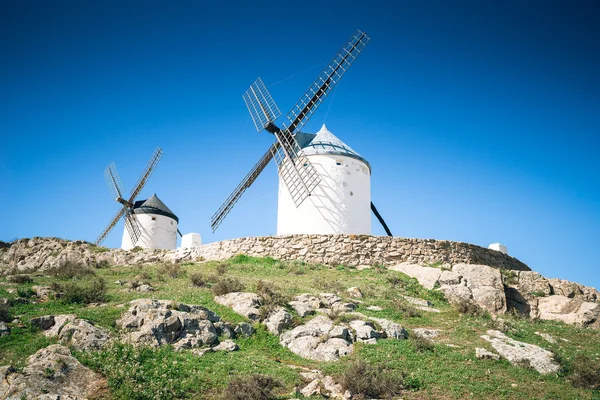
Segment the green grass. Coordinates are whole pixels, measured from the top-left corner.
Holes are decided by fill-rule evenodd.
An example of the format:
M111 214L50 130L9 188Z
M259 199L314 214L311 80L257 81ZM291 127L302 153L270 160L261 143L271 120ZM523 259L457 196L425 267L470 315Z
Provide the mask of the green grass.
M23 327L13 326L11 335L0 338L0 365L11 364L22 368L27 357L39 349L55 342L30 328L29 320L40 315L71 313L108 329L117 337L115 322L126 308L127 302L137 298L169 299L188 304L200 304L216 312L222 319L235 323L247 320L230 309L214 302L211 287L218 278L226 277L238 279L250 291L255 291L260 280L271 283L281 295L290 298L300 293L336 292L347 300L345 289L357 286L364 294L357 311L373 317L387 318L401 323L406 328L427 327L443 330L432 349L419 348L413 340L382 340L376 345L356 344L354 354L337 362L325 363L300 358L278 344L278 339L259 325L253 337L235 339L241 350L230 353L208 353L200 358L188 351L176 352L169 347L136 349L128 345L118 344L104 351L74 354L85 364L107 376L111 398L122 399L215 398L234 376L258 373L275 376L285 384L280 393L282 400L296 386L303 386L298 367L320 369L329 374L340 377L358 358L374 365L381 363L404 378L407 390L401 397L408 399L426 399L431 398L566 399L591 398L591 392L573 387L569 380L571 364L576 355L585 354L597 361L600 357L600 331L577 328L556 322L535 322L508 315L502 317L511 328L505 333L515 339L539 345L554 352L564 368L557 374L542 376L530 369L512 366L506 361L477 360L474 355L474 347L492 348L479 337L489 329L495 329L500 325L490 317L461 315L450 306L439 292L425 289L414 280L399 272L376 268L361 271L342 265L331 267L240 255L223 262L193 262L181 264L181 273L173 278L163 273L163 265L140 267L122 266L94 269L96 275L78 278L83 281L97 277L106 280L106 304L91 307L84 304L69 304L56 300L38 304L22 304L11 307L10 314L20 316ZM402 307L394 306L402 294L429 300L442 313L407 313ZM48 285L58 278L34 275L32 283L20 285L1 281L0 297L15 298L5 290L12 287L25 291L33 285ZM150 293L139 293L117 283L132 280L140 275L158 290ZM190 278L194 272L206 277L207 286L193 287ZM557 339L557 344L550 344L534 332L549 333ZM371 305L381 306L384 311L370 311L365 308Z

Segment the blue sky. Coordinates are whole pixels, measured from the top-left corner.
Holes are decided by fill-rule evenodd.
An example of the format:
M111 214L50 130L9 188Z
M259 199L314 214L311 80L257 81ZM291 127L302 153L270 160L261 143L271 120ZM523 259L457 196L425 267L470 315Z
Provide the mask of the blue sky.
M0 166L1 241L16 237L49 236L94 241L118 209L104 184L103 169L114 160L127 189L133 185L157 145L166 153L140 198L156 193L180 218L180 230L201 232L205 243L242 236L275 234L276 228L276 170L272 164L244 196L215 234L210 231L210 217L272 142L272 135L255 132L240 95L260 75L285 114L355 29L365 30L373 40L303 130L314 133L326 121L328 128L367 159L372 167L372 198L395 235L463 241L485 246L495 241L507 244L509 252L542 274L600 287L598 251L600 238L600 5L594 1L537 1L289 2L5 1L0 4ZM120 245L122 228L120 224L104 243L112 248ZM385 234L374 220L374 234Z

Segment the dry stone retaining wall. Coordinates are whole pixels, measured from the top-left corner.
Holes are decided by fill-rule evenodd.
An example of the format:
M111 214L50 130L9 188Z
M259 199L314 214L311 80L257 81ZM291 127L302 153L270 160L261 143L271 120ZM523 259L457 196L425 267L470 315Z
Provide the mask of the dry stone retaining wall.
M241 253L259 257L269 256L280 260L301 260L312 263L319 263L331 265L342 264L354 266L361 265L371 265L378 263L388 266L404 262L426 265L436 263L456 264L461 263L488 265L495 268L530 271L529 267L517 259L497 251L466 243L428 239L417 239L381 236L359 235L287 235L283 236L253 237L240 238L213 243L190 249L179 250L178 257L201 256L208 260L225 259Z

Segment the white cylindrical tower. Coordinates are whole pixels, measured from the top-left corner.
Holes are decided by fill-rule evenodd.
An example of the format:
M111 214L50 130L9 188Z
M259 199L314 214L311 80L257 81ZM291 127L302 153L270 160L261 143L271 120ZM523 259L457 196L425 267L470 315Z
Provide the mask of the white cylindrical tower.
M136 243L133 243L128 230L124 228L122 240L122 249L127 250L137 247L152 249L176 249L177 240L178 218L155 194L150 199L135 202L132 215L136 220L140 230L140 235Z
M283 180L279 177L277 234L371 234L370 185L370 166L368 162L334 135L324 125L316 135L297 133L296 138L309 160L321 177L321 181L309 197L296 207Z

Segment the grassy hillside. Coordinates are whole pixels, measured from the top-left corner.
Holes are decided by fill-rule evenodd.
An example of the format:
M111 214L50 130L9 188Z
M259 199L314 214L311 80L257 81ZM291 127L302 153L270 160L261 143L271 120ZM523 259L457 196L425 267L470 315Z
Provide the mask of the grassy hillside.
M126 302L138 298L169 299L188 304L200 304L214 311L227 321L240 322L245 319L213 301L213 286L224 278L233 278L242 283L245 291L257 292L265 283L280 296L290 298L301 293L333 292L343 296L346 289L355 285L365 294L357 311L370 316L385 318L401 323L406 329L421 327L441 329L443 333L430 343L419 339L397 340L381 340L375 345L355 344L354 354L337 362L317 362L301 358L279 344L277 338L258 325L254 337L235 339L241 350L230 353L209 353L200 357L185 351L176 352L167 346L157 349L136 349L128 345L118 344L105 351L75 355L82 363L107 376L110 391L107 398L123 399L216 398L234 376L259 373L277 377L284 385L277 390L282 399L296 397L288 395L294 387L304 386L298 367L317 369L339 378L359 359L374 365L381 363L395 379L402 380L406 389L401 398L410 399L440 398L445 399L479 398L494 399L567 399L592 398L591 390L574 387L571 381L579 367L574 361L578 355L586 355L597 364L600 359L600 332L547 321L532 321L513 316L504 316L498 321L483 313L461 314L451 307L438 292L426 290L414 280L400 273L377 267L361 271L341 265L336 267L280 262L269 258L257 259L241 255L224 262L203 262L174 265L138 266L112 266L93 270L78 277L35 275L31 282L15 283L0 279L0 298L31 297L33 285L60 285L68 290L96 285L91 301L97 296L101 304L84 304L86 300L76 296L69 299L50 300L43 303L17 304L9 308L10 317L19 316L22 324L11 324L12 333L0 339L0 364L22 367L27 356L53 342L34 330L29 323L31 318L43 315L72 313L106 328L117 336L115 322L126 308ZM480 360L475 358L474 347L492 348L480 336L489 329L500 329L514 339L538 345L554 352L563 367L561 373L542 376L531 368L514 366L505 361ZM441 313L419 311L401 299L401 294L428 299ZM129 289L116 281L150 283L156 292L142 293ZM535 332L551 334L558 341L552 345ZM383 311L370 311L365 308L372 305L382 306ZM100 279L107 285L104 293Z

